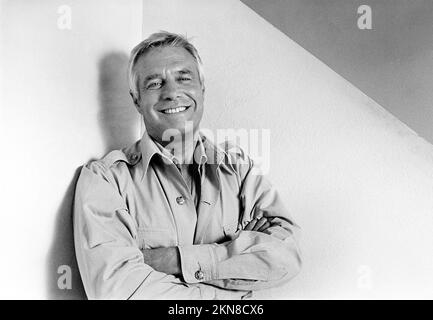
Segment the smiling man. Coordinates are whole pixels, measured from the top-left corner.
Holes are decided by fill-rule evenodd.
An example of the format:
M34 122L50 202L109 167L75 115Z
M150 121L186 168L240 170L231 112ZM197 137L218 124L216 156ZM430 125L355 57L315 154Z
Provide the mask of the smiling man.
M298 227L291 219L275 190L263 175L257 174L255 164L242 150L227 143L218 146L201 134L199 128L202 116L205 90L203 72L198 52L186 38L176 34L161 32L152 35L132 49L128 70L130 93L138 112L142 115L146 130L141 139L131 146L111 152L100 160L90 162L83 167L77 184L74 208L74 234L77 259L84 286L89 299L237 299L250 297L253 291L281 285L295 276L300 271L300 257L297 241Z

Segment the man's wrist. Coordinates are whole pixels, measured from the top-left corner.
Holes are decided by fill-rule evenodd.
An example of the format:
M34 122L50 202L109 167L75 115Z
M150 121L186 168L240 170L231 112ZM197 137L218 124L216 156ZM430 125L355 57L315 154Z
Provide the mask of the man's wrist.
M177 247L168 247L166 248L146 249L142 250L144 261L147 264L157 271L177 276L181 275L180 259L180 255Z

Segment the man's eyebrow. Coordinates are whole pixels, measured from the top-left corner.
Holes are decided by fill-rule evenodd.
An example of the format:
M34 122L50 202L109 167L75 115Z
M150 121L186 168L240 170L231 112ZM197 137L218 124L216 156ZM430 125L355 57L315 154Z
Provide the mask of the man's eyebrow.
M143 82L147 82L151 80L161 78L161 75L157 73L152 74L148 75L145 77ZM184 68L177 71L176 72L177 74L186 75L193 75L193 71L187 68Z
M161 76L160 74L154 73L156 74L151 74L145 77L144 82L145 82L158 78L162 77Z
M177 71L178 74L187 75L191 75L193 74L192 70L191 70L187 68L184 68Z

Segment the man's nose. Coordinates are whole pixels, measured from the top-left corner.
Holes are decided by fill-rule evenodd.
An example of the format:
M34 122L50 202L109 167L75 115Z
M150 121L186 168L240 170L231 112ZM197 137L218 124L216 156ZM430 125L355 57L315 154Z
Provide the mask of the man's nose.
M173 81L166 81L166 82L161 93L161 96L162 100L175 100L178 96L178 88L175 82Z

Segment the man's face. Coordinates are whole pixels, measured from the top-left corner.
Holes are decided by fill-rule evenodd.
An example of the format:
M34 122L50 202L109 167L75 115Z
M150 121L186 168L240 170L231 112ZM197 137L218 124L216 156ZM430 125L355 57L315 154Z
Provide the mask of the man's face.
M137 73L137 80L139 96L136 105L139 112L143 115L144 121L148 135L161 142L164 131L168 129L176 129L184 134L186 121L192 121L194 132L198 129L203 113L203 108L204 92L199 77L197 63L191 54L183 48L179 47L164 47L160 48L154 48L139 58L135 66Z

